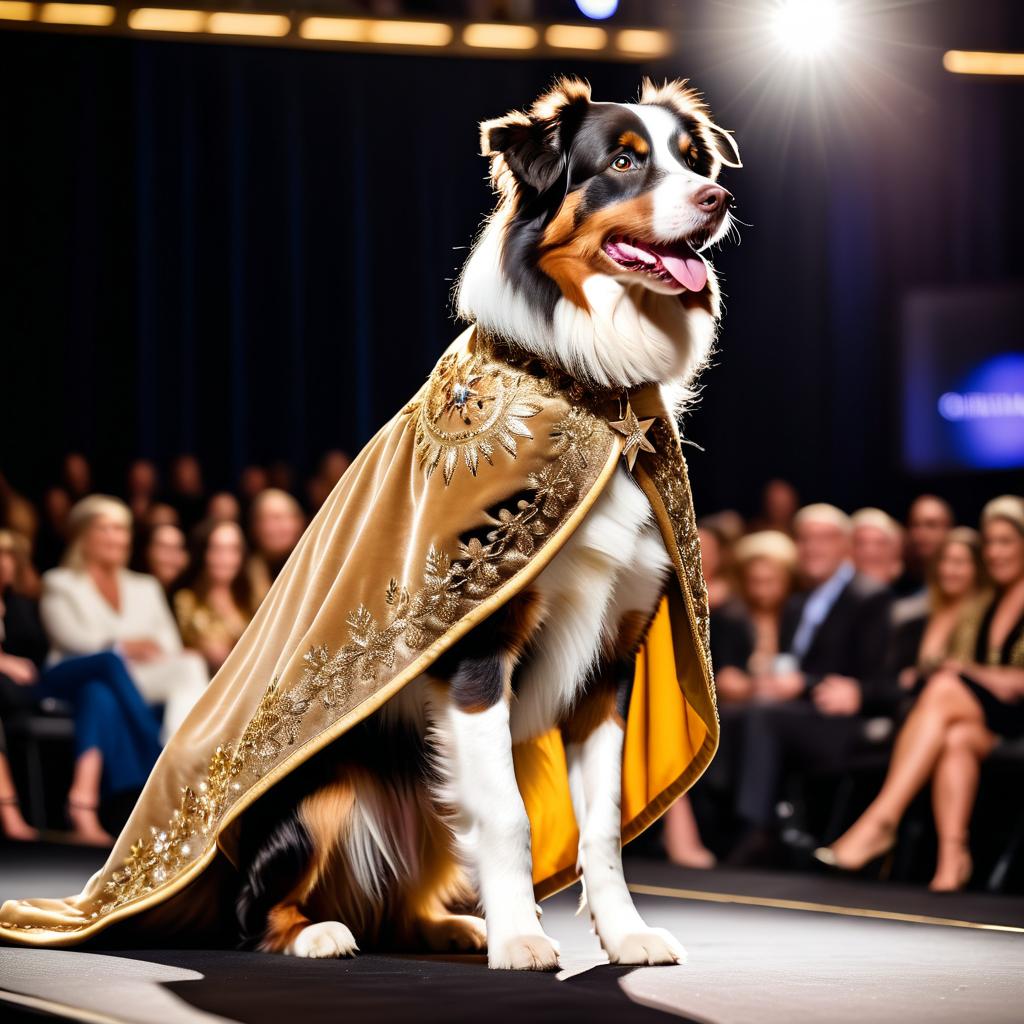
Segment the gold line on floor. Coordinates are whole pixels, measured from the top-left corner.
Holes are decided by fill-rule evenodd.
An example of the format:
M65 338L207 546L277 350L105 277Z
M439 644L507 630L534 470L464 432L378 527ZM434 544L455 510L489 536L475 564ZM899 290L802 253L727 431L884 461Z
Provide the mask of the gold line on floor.
M1024 927L980 923L953 919L862 908L848 907L779 898L759 897L736 894L720 893L632 883L628 887L634 894L657 896L708 902L729 903L778 909L796 910L939 926L1024 934Z

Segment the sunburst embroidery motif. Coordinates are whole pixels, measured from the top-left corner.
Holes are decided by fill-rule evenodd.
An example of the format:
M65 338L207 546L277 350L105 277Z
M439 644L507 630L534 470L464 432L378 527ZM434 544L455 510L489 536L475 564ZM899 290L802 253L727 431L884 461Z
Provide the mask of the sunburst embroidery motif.
M450 484L460 460L475 477L481 457L492 466L496 446L500 446L514 459L518 454L517 437L532 438L533 434L525 422L540 412L540 406L527 400L523 375L485 366L476 359L460 362L453 353L441 360L430 380L426 395L419 408L416 429L416 443L419 460L429 478L440 464L446 487Z

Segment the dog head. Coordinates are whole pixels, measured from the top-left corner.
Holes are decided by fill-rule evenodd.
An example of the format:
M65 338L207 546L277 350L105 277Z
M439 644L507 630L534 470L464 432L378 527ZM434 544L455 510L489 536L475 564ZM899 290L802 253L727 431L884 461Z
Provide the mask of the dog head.
M576 375L607 385L665 382L689 375L708 357L719 309L717 281L702 251L729 229L732 195L715 181L722 165L740 167L738 150L730 135L714 123L699 95L680 81L658 86L645 79L638 104L594 103L586 82L563 78L527 111L512 113L481 125L481 150L489 159L498 205L475 246L457 286L460 314L562 365Z

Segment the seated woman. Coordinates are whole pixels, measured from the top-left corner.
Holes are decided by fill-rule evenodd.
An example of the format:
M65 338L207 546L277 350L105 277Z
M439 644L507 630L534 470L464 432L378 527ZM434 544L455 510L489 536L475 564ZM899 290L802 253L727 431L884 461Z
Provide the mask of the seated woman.
M131 513L120 499L93 494L74 505L70 518L71 541L61 566L43 575L42 619L51 643L50 660L55 662L73 656L113 650L123 656L132 679L147 704L163 706L162 741L174 732L205 688L210 677L200 654L184 650L178 630L161 586L154 577L126 569L131 545Z
M985 568L995 588L995 595L972 616L969 599L965 604L965 627L948 621L942 629L930 621L921 641L921 660L927 679L898 736L883 788L861 817L831 846L815 851L819 860L842 869L856 870L895 845L898 822L913 798L930 778L939 858L930 887L932 891L956 891L968 883L972 870L967 831L977 790L981 764L1002 738L1024 734L1024 499L1006 495L988 503L982 513L982 555ZM944 632L948 638L949 654L935 671L927 671L942 656ZM944 546L945 562L950 558L950 547Z
M73 705L75 717L75 763L67 800L67 813L78 842L110 846L112 839L99 821L99 801L123 794L135 795L142 788L160 752L159 723L136 690L121 658L112 652L68 659L47 669L41 669L47 652L47 639L39 618L37 602L17 588L18 561L25 556L7 532L0 530L0 717L31 713L39 701L46 698L64 699ZM0 832L11 839L37 840L39 833L24 820L19 807L0 730Z
M768 678L779 654L779 637L782 612L795 587L796 547L791 538L780 531L764 530L747 535L737 543L734 554L739 583L737 596L712 613L712 654L718 691L725 704L740 704L757 695L756 681Z
M212 675L218 670L244 631L255 611L250 579L245 569L246 546L243 532L236 521L207 519L193 530L191 563L182 586L174 595L173 605L185 647L201 652Z

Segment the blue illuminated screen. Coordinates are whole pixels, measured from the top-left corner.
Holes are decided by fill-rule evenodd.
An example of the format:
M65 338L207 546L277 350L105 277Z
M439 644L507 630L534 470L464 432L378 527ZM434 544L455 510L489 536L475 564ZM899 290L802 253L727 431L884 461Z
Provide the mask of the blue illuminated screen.
M1024 468L1024 286L976 288L914 293L904 303L902 341L902 400L904 464L911 472L924 473L959 469L972 470Z

